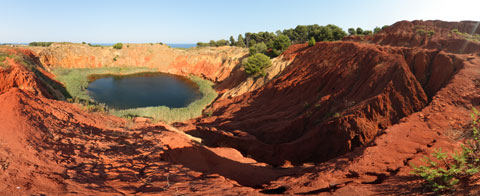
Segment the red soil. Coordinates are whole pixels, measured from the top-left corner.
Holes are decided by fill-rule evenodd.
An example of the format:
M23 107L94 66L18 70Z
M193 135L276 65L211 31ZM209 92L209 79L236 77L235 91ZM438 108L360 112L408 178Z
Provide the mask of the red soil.
M480 60L478 42L469 41L457 36L449 37L452 27L464 32L473 31L473 22L449 23L438 21L398 22L373 37L350 37L340 42L319 42L313 47L298 45L291 46L282 56L293 61L283 72L263 87L236 97L216 100L212 105L213 115L175 124L182 130L203 140L201 144L174 128L162 123L134 122L100 113L88 113L77 105L53 99L61 99L57 82L42 66L33 52L19 49L7 51L23 55L34 67L35 72L12 59L7 59L7 67L0 68L0 195L258 195L262 194L389 195L423 195L419 178L412 177L410 163L419 164L421 157L440 147L451 152L459 143L456 139L469 129L471 107L480 105ZM218 84L217 89L224 91L238 84L243 77L232 62L221 72L219 64L206 63L199 58L187 63L189 68L181 69L188 59L179 58L167 65L179 72L205 72L208 79L226 82ZM53 51L39 58L44 62L66 62L76 66L73 56L59 58ZM473 182L456 194L479 194L480 184ZM418 37L415 25L437 32L432 37ZM148 57L143 54L136 54L142 62L154 63L160 56ZM95 56L90 59L92 66L104 61ZM128 55L119 61L134 61ZM129 52L138 52L140 45ZM105 62L113 57L105 57Z

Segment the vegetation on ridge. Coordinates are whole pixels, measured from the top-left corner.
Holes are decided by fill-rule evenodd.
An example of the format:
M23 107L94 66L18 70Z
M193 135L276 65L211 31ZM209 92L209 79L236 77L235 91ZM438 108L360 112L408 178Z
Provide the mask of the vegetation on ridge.
M29 46L37 46L46 47L50 46L53 42L31 42L30 41Z
M116 49L122 49L123 45L122 43L117 43L113 45L113 48Z
M472 176L480 171L480 119L479 117L480 113L473 107L472 120L472 136L466 139L465 143L462 147L462 151L447 155L447 153L441 151L441 149L437 149L432 155L435 159L425 156L422 161L426 164L418 167L412 164L414 170L412 173L423 178L426 188L436 193L446 193L455 191L455 189L460 183L468 184Z

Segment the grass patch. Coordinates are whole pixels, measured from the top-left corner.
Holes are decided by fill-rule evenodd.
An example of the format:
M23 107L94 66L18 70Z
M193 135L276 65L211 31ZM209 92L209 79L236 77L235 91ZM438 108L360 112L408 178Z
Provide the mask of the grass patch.
M469 41L480 42L480 34L473 34L463 33L461 32L457 29L453 29L451 32Z
M4 62L8 56L9 57L12 58L12 55L6 54L8 53L2 52L0 50L0 67L2 67L6 66Z
M199 86L199 90L202 94L202 98L191 103L188 106L180 108L171 108L164 106L148 107L128 109L122 110L106 109L107 112L113 115L126 118L134 116L134 117L138 116L151 118L155 121L163 121L169 123L183 121L203 115L202 114L203 109L213 101L217 96L217 92L212 87L214 83L211 82L192 75L189 78ZM88 94L86 89L87 89L89 82L89 76L93 75L102 74L125 75L144 72L151 72L156 70L148 68L126 68L112 67L110 68L98 68L94 69L86 68L77 69L57 68L53 69L53 73L57 76L57 79L63 83L70 94L72 99L70 100L85 100L84 103L90 103L94 101Z

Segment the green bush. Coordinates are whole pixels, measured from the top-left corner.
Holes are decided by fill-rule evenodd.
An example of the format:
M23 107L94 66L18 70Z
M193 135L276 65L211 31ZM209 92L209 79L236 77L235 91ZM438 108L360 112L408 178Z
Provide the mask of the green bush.
M123 48L123 44L121 43L117 43L113 45L113 48L116 49L122 49Z
M436 193L442 193L453 192L460 182L467 183L469 182L472 176L480 171L480 124L479 113L474 107L472 115L473 124L472 133L472 137L467 139L462 147L462 151L448 155L439 149L436 150L432 155L435 159L425 156L422 161L426 164L418 167L412 164L414 171L411 173L424 178L426 188Z
M316 42L314 38L315 37L311 37L311 38L308 43L308 46L313 46L317 43Z
M349 35L357 35L357 31L353 28L348 28L348 31Z
M278 56L282 53L291 45L291 41L290 41L289 37L288 37L284 35L280 35L274 40L273 45L273 57Z
M267 47L265 43L263 42L259 42L261 43L258 43L254 45L249 48L250 54L251 55L253 55L257 53L265 53L267 51Z
M416 33L422 36L424 36L426 33L427 32L423 29L418 29L417 28Z
M31 42L30 41L29 46L37 46L46 47L50 46L53 42Z
M271 64L270 58L267 56L261 53L256 53L248 58L246 63L244 64L245 72L250 75L256 76L260 74L260 75L265 76L265 74L264 69L270 66Z
M460 33L458 29L452 29L452 33L456 33L455 34L460 36L461 35L462 35L461 31Z

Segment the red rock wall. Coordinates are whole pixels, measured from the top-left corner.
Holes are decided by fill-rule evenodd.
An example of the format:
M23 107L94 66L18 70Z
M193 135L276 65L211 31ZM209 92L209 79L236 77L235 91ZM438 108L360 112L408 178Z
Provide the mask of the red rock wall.
M154 44L124 44L123 48L119 50L114 49L111 47L92 47L87 45L77 44L53 44L52 46L38 50L38 56L43 65L54 67L77 68L123 67L130 66L141 67L158 68L159 71L169 73L186 76L192 74L203 77L216 82L224 80L235 67L239 65L241 59L247 55L247 50L242 48L231 47L208 48L184 50L176 49L172 49L164 45Z

